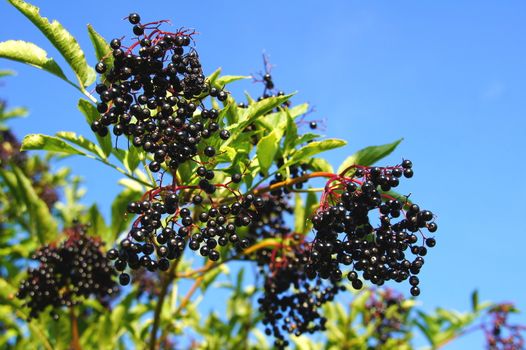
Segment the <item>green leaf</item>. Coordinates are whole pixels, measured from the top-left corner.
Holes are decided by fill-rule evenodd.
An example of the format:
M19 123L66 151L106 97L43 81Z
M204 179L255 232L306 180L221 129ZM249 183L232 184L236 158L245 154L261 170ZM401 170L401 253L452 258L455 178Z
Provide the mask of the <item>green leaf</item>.
M4 113L0 113L0 120L5 121L9 119L16 118L22 118L27 116L29 111L25 108L21 107L17 107L11 109Z
M295 222L294 231L298 233L303 233L306 225L305 210L306 209L303 202L300 194L296 192L295 199L294 214Z
M91 24L88 24L88 33L93 46L94 47L96 56L98 61L103 61L106 65L108 67L107 71L109 71L109 68L113 66L114 57L113 57L111 48L105 39L95 30ZM103 75L106 76L106 74Z
M91 153L97 156L104 158L104 154L100 148L91 141L84 138L84 137L73 132L64 131L60 131L55 135L62 139L68 141L81 147Z
M32 186L31 182L23 173L20 169L14 168L13 170L17 180L19 188L23 198L30 218L29 222L30 226L31 234L37 236L41 244L45 244L52 240L57 234L57 223L53 218L46 204L37 194Z
M348 168L353 165L369 166L393 152L396 147L400 144L403 138L394 142L387 144L376 146L370 146L360 150L347 158L340 166L337 172L340 173Z
M208 81L210 85L213 85L220 74L221 72L221 68L218 68L206 78L206 81Z
M279 147L279 138L276 131L274 131L262 138L257 145L257 151L256 151L260 166L263 173L267 174L268 170L272 164L277 151Z
M111 232L107 226L104 219L101 214L96 204L93 204L89 209L88 213L89 221L90 226L89 229L93 236L97 236L101 238L105 244L112 244L113 237L111 236Z
M111 223L111 229L113 237L111 241L115 240L121 232L123 232L127 227L133 216L127 213L127 206L131 201L135 201L140 199L142 193L126 188L116 197L112 204L111 209L111 214L112 218Z
M472 308L473 312L475 312L479 310L479 298L478 291L476 290L472 292L471 299Z
M296 152L291 157L282 168L301 162L309 162L311 157L316 154L321 153L328 150L341 147L346 145L346 141L338 139L327 139L325 140L312 142L303 147Z
M221 88L233 82L240 80L246 79L250 79L252 77L250 76L240 76L226 75L218 78L214 81L214 85Z
M95 106L94 106L88 101L83 99L79 99L78 105L78 109L83 113L88 123L91 125L94 121L99 119L100 115L97 110ZM100 136L95 132L99 145L104 152L105 158L111 154L113 148L112 141L111 137L109 135L105 137Z
M22 142L21 150L25 151L30 150L43 150L60 153L70 154L85 155L83 152L75 148L69 144L57 137L40 134L30 134L25 136Z
M252 104L244 110L244 113L240 117L238 122L229 126L227 129L231 132L231 136L228 140L223 143L223 147L227 146L232 142L236 140L238 136L242 133L245 128L252 123L257 119L263 115L271 111L276 107L280 106L290 98L293 94L281 96L274 96L257 102Z
M333 173L334 171L331 165L328 161L323 158L312 158L309 163L309 167L312 171Z
M33 43L17 40L8 40L10 41L0 42L0 57L12 60L31 65L37 68L42 69L51 73L66 81L68 81L62 70L52 58L47 57L46 51Z
M293 149L298 138L298 131L297 126L293 118L287 109L286 117L287 123L285 134L284 149L284 154L286 155Z
M317 195L313 192L308 192L307 195L306 203L305 208L305 224L304 229L301 233L305 234L309 232L312 226L311 217L313 216L314 212L319 206L319 200Z
M124 160L124 164L128 171L131 173L137 168L140 162L139 153L136 147L130 147L128 151L125 152Z
M65 59L73 70L83 86L90 86L95 80L95 71L87 64L84 53L75 38L57 21L50 22L47 18L41 16L38 8L21 0L8 0L11 4L30 20L48 39L57 49Z
M0 70L0 78L7 76L12 76L16 75L16 72L11 70Z

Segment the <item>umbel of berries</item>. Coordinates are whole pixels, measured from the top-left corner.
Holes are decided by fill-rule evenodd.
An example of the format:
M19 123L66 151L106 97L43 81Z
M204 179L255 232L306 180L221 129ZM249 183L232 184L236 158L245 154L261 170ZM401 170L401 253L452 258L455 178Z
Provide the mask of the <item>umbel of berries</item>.
M29 318L36 318L40 313L50 309L52 317L58 319L57 309L64 307L71 307L84 298L92 297L107 307L109 302L118 292L118 288L114 280L115 273L101 250L102 242L97 238L87 236L85 226L79 224L65 230L66 240L57 245L53 244L42 247L32 255L32 259L40 263L36 268L28 269L28 277L21 282L17 295L18 299L23 299L30 310Z
M164 168L174 171L182 164L198 156L212 159L216 154L216 149L207 143L216 137L226 141L230 136L229 131L220 128L218 123L219 111L206 106L206 97L211 96L223 102L228 97L226 92L210 86L205 80L199 56L195 48L191 47L193 32L188 30L182 30L172 33L161 30L160 26L165 21L142 23L139 14L131 14L128 19L133 26L133 40L129 46L124 46L120 39L111 39L113 66L108 66L103 59L94 67L101 76L101 81L95 88L101 100L96 107L101 117L92 123L91 128L101 136L108 135L110 126L114 135L127 137L131 146L140 148L152 156L148 169L153 172L157 172Z
M380 286L390 280L397 282L408 280L411 286L410 291L414 297L420 294L418 274L424 264L424 257L427 253L427 249L435 246L435 238L425 236L424 229L433 234L437 229L433 214L428 210L423 210L416 204L412 203L406 198L396 198L384 193L398 186L400 177L413 177L412 163L406 159L401 165L392 167L371 167L353 166L342 173L331 178L327 183L320 208L312 220L315 232L308 270L313 276L318 275L323 278L342 278L344 267L350 267L347 277L355 289L360 289L362 285L359 275L374 284ZM374 214L378 217L376 223L371 219Z

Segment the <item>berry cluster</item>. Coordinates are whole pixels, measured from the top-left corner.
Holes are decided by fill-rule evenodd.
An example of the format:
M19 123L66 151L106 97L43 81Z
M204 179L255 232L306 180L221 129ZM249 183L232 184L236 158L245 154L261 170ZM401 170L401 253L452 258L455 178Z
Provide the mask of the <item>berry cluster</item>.
M202 167L198 167L197 174L203 177L198 185L160 187L146 193L143 200L130 203L127 212L139 215L127 237L120 242L120 249L111 249L108 253L108 259L115 260L114 265L117 270L122 272L128 267L134 270L143 267L152 272L157 270L166 271L170 265L170 261L180 257L187 244L191 250L199 251L200 255L214 261L220 260L219 248L231 243L238 251L247 248L251 243L249 238L240 236L237 231L252 224L253 218L264 204L262 198L251 194L243 196L228 186L233 182L238 182L242 179L240 174L233 175L231 181L225 184L211 184L206 178L207 174L215 174L207 171ZM215 203L209 195L206 199L210 202L206 204L202 193L211 194L218 189L225 190L235 198L231 204ZM120 276L120 281L124 286L130 282L130 276L123 272Z
M397 339L401 340L409 330L405 321L408 315L409 308L404 305L404 296L389 288L374 290L366 304L367 311L364 315L364 324L374 324L375 330L369 341L370 348L379 349L383 348L389 340L392 342Z
M339 291L345 290L344 286L339 286L338 280L332 279L325 281L320 278L313 278L307 275L305 268L309 261L308 244L298 244L299 235L292 236L294 248L293 252L287 252L285 247L276 249L272 253L267 272L262 268L265 274L264 293L262 297L258 299L259 311L263 313L263 323L266 327L266 335L273 335L275 339L275 347L279 349L285 349L289 344L282 332L290 333L299 336L305 333L312 333L325 330L326 319L321 312L322 305L333 300Z
M514 305L506 303L494 307L489 311L490 320L487 324L483 324L482 328L485 335L487 348L489 350L513 350L524 349L525 343L523 333L526 332L526 327L519 325L513 325L509 324L508 318L510 314L514 309Z
M108 126L113 125L113 134L117 136L124 135L132 142L133 146L141 148L153 158L148 168L153 172L159 172L163 165L174 171L183 163L199 155L207 158L214 157L217 150L201 141L208 139L218 132L220 139L226 140L231 136L228 130L221 130L218 121L219 111L215 109L207 109L203 101L209 95L225 102L228 96L226 92L209 86L205 80L198 54L194 48L189 48L194 32L183 30L173 33L160 30L163 21L141 24L139 15L131 14L128 19L133 26L133 33L137 36L131 46L125 48L119 39L113 39L110 44L113 58L113 66L109 68L103 59L96 66L96 71L101 74L105 74L103 82L97 85L96 89L101 101L96 107L101 114L100 118L92 123L92 130L102 136L108 135Z
M421 231L426 228L430 233L437 231L437 226L433 221L433 214L427 210L421 210L418 205L394 198L382 192L398 186L401 176L409 177L413 176L412 163L406 159L401 165L387 168L354 166L343 173L332 177L327 183L321 199L321 206L312 219L315 235L310 256L310 262L307 268L308 273L314 276L318 275L322 278L342 279L343 275L340 265L351 266L352 270L346 275L355 289L360 289L362 285L358 272L362 271L362 277L374 284L380 286L390 279L399 282L409 279L412 295L416 296L420 294L418 274L424 263L427 248L435 246L435 238L426 238ZM371 220L370 211L379 213L379 224L375 225ZM407 249L415 256L412 260L406 253ZM423 238L423 242L419 243L418 233Z
M258 299L259 311L263 313L263 323L266 327L266 334L275 336L275 347L280 348L288 347L289 343L283 333L290 333L298 335L324 330L326 321L321 312L321 306L332 299L343 287L338 287L338 281L324 281L319 278L311 280L305 273L305 267L308 262L308 245L304 240L305 236L295 233L287 224L286 215L292 214L293 210L289 203L290 196L276 196L272 194L266 194L262 196L264 205L257 211L252 223L248 228L248 237L255 241L262 241L266 239L274 239L283 243L258 250L254 255L258 265L260 274L264 276L263 293L262 297Z
M64 233L68 238L58 245L48 245L41 248L31 257L40 263L37 268L28 270L28 278L21 282L17 295L18 299L28 299L26 304L30 309L29 318L35 318L48 307L54 308L51 312L53 318L58 319L56 309L64 306L69 307L76 304L80 298L85 298L93 296L104 305L108 305L111 298L117 294L118 290L117 286L113 280L114 272L101 250L102 243L99 239L87 236L85 226L77 224L76 226L66 229Z

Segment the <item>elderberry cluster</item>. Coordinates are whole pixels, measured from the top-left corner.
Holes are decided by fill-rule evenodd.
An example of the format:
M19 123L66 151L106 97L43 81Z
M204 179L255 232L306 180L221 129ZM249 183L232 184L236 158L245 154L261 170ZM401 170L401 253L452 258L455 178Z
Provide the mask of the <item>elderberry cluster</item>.
M152 272L157 270L166 271L170 265L170 261L179 258L186 246L213 261L219 260L220 256L219 248L231 243L237 251L245 249L252 243L245 233L240 236L238 230L251 225L258 211L264 204L262 198L251 194L240 196L226 184L211 184L206 178L207 171L198 166L197 175L203 177L197 186L169 186L158 188L147 193L148 199L130 203L127 212L139 215L127 237L120 242L120 248L108 250L108 258L115 261L114 268L122 273L119 278L121 285L130 283L130 275L123 271L128 267L133 270L143 267ZM217 188L226 189L235 199L229 204L205 203L205 199L203 193L209 194L215 192ZM239 183L241 179L241 174L234 174L230 182ZM190 193L184 190L195 191Z
M401 176L413 177L412 163L407 159L399 166L382 168L378 167L352 167L352 176L339 175L330 180L322 197L322 205L312 220L315 233L307 273L313 276L317 275L325 279L330 278L338 280L344 276L340 266L351 266L351 271L346 275L355 289L360 289L363 283L359 278L359 271L364 279L379 286L390 280L398 282L409 280L411 287L410 292L414 297L420 294L418 274L423 266L427 249L435 246L435 238L426 238L422 232L425 228L432 233L437 230L437 226L433 221L434 215L428 210L423 210L416 204L410 204L382 193L398 186ZM371 212L379 214L378 225L371 221ZM412 259L407 251L413 254Z
M312 278L306 274L305 268L309 261L308 251L297 246L291 255L285 254L272 255L265 278L263 296L258 299L259 310L264 316L262 323L266 326L265 332L268 336L273 335L275 339L275 348L282 349L288 347L289 341L284 337L283 332L299 336L305 333L312 333L325 330L327 319L322 315L321 306L333 300L338 292L346 289L339 285L338 279L330 279L326 282L320 278Z
M97 72L103 75L103 81L95 87L101 101L97 106L101 118L92 123L91 128L101 136L107 136L109 126L113 125L113 134L117 136L125 135L135 147L139 147L152 156L153 160L149 164L149 169L153 172L159 172L163 165L173 170L177 169L180 165L196 156L213 157L217 151L212 147L201 142L218 132L221 139L226 140L231 136L228 130L221 130L217 120L220 112L215 109L207 109L202 101L209 95L223 102L228 97L227 93L214 87L209 87L205 79L198 54L195 48L189 48L194 33L187 30L172 33L163 31L159 28L164 21L141 24L139 14L130 14L129 21L133 26L133 33L137 36L129 47L124 47L119 38L111 40L113 66L108 66L103 59L95 67Z
M508 318L514 308L513 304L505 303L494 306L489 312L490 319L487 324L482 324L482 328L486 339L486 345L488 350L513 350L524 349L525 345L525 341L523 333L526 332L526 327L519 325L513 325L509 323Z
M289 196L285 197L278 197L271 194L262 196L263 205L255 213L251 223L248 227L247 236L251 241L260 241L269 238L284 238L292 234L292 230L287 224L285 218L285 214L292 214L293 210L289 203ZM262 267L268 265L270 262L271 249L259 249L255 254L258 265Z
M35 318L48 307L52 308L51 314L54 319L59 319L55 309L65 306L69 307L76 304L80 299L92 296L104 305L108 305L111 298L117 294L118 288L113 280L114 272L101 250L102 242L97 238L86 236L86 227L80 224L65 230L66 240L57 246L53 245L44 246L34 253L32 259L38 261L40 265L36 268L28 270L28 278L21 282L17 295L18 299L26 299L26 304L30 309L29 318Z

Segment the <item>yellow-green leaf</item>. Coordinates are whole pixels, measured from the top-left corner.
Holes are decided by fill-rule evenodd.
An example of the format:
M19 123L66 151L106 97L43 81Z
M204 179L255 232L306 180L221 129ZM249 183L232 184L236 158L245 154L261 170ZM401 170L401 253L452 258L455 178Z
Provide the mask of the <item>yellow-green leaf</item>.
M0 42L0 57L12 60L31 65L37 68L45 70L59 77L64 80L68 81L62 70L54 60L47 56L47 52L35 44L29 42L18 40L9 40L4 42Z
M30 134L23 139L22 144L21 150L43 150L60 153L71 154L85 155L86 154L79 150L57 137L47 135L39 134Z
M51 22L45 17L41 16L38 8L21 0L8 0L11 4L30 20L48 39L57 49L65 59L73 70L83 86L90 86L95 80L95 72L87 63L84 53L76 40L58 21L54 20Z
M400 144L403 139L396 140L398 141L387 144L376 146L370 146L360 150L347 158L340 166L337 172L340 173L355 164L365 166L369 166L393 152L396 147Z

